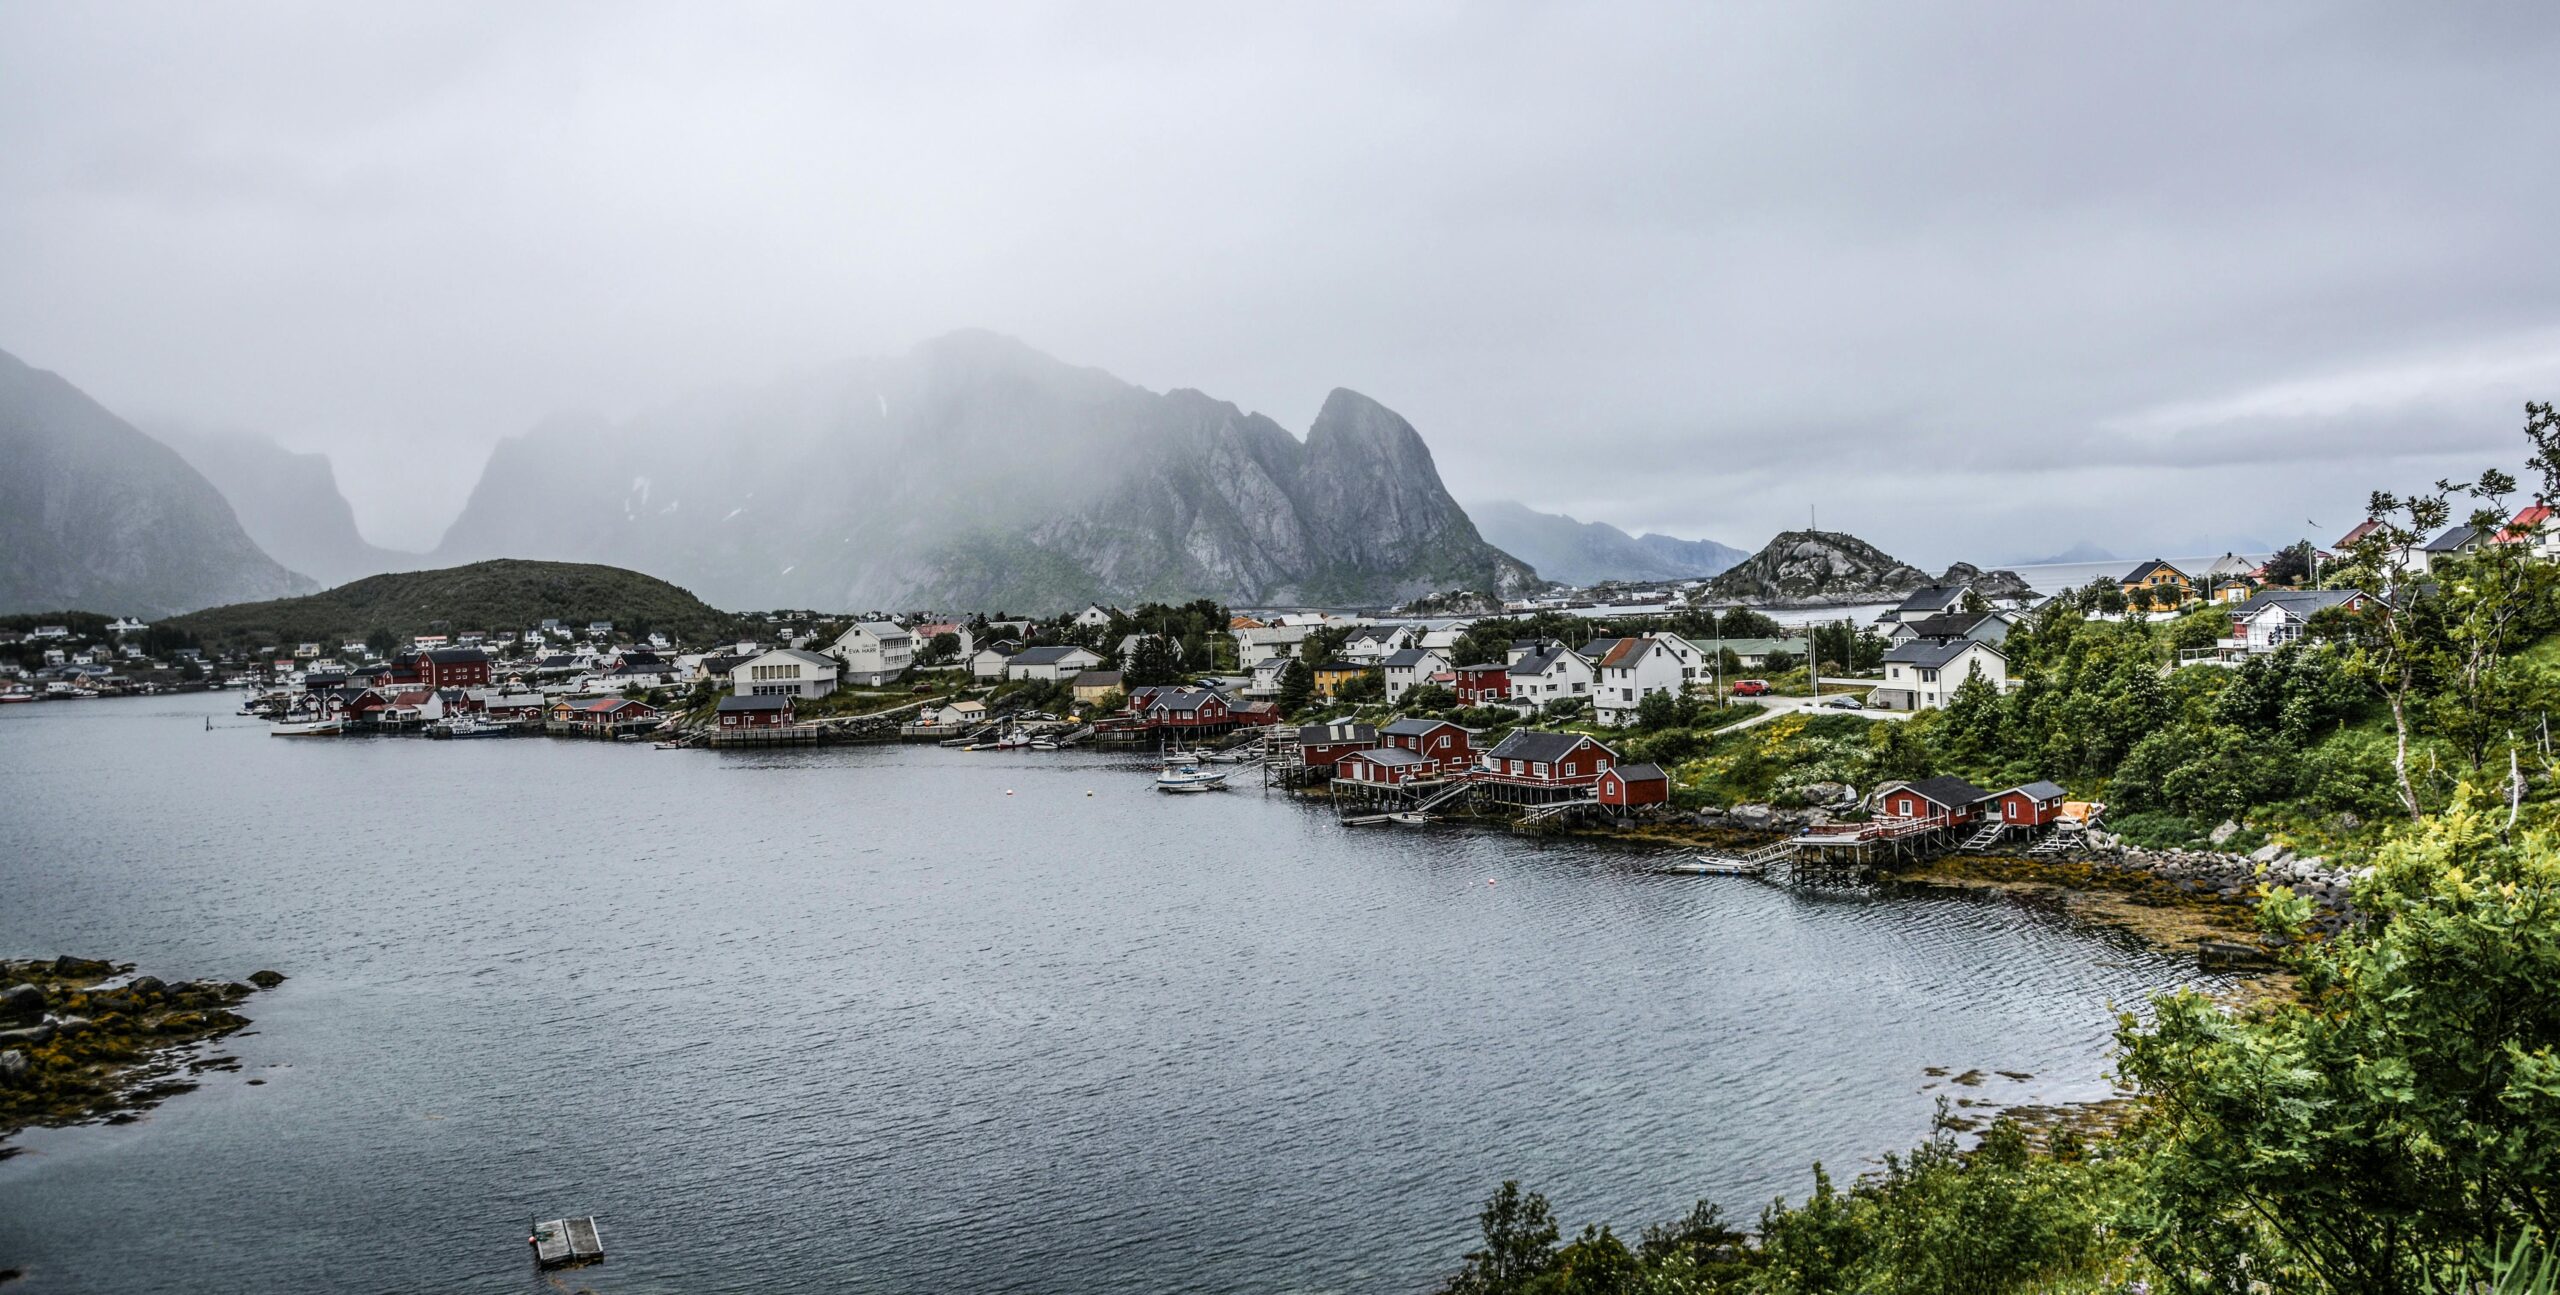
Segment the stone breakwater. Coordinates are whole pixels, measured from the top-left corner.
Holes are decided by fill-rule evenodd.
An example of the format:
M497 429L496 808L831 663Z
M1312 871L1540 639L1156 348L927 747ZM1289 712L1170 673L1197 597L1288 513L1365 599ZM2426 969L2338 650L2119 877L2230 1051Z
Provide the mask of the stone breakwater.
M251 1023L232 1009L259 991L283 983L284 975L273 971L254 972L246 983L205 980L172 984L151 976L131 976L132 965L66 956L48 960L0 961L0 1142L25 1127L94 1121L124 1123L165 1098L197 1087L192 1076L238 1067L230 1057L192 1055L199 1046L240 1030Z
M2088 832L2086 845L2074 854L2094 866L2141 871L2183 889L2241 903L2253 898L2259 886L2287 888L2312 900L2320 912L2314 924L2332 934L2353 920L2352 886L2362 872L2339 867L2318 856L2300 857L2280 845L2269 844L2247 854L2203 850L2147 849L2132 846L2101 830Z

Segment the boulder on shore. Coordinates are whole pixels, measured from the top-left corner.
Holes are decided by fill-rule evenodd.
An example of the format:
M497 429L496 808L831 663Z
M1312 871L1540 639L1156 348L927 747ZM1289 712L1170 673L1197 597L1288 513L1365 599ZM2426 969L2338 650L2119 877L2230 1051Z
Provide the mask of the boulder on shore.
M34 1020L42 1015L46 1001L42 989L30 984L17 984L0 993L0 1021Z
M2209 833L2207 839L2212 846L2219 848L2225 845L2243 829L2236 821L2226 819Z

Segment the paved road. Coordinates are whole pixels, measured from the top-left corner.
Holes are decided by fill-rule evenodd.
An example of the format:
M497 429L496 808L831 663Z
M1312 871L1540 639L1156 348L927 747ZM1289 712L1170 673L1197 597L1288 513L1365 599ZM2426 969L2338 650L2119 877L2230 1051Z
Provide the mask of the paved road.
M1816 707L1811 697L1772 696L1740 700L1748 704L1758 704L1765 712L1729 726L1723 731L1738 731L1769 722L1787 714L1804 713L1846 715L1876 720L1907 721L1915 712L1888 710L1851 710Z

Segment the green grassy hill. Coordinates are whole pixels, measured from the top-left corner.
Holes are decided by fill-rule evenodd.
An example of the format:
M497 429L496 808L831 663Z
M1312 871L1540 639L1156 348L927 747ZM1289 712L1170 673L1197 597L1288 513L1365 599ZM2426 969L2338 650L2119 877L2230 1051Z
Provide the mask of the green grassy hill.
M218 607L176 618L169 624L195 634L209 647L220 648L314 641L336 646L383 630L400 639L428 632L525 630L548 618L580 626L595 620L611 621L622 634L664 632L682 643L700 643L734 635L740 618L709 606L684 589L640 573L604 565L501 559L444 569L376 575L310 596Z

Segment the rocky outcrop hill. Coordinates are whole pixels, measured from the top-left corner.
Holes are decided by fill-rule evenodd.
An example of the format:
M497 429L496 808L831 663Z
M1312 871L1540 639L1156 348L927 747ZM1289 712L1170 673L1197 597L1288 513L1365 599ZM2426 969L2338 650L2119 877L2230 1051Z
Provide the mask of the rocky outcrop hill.
M1937 577L1901 561L1859 538L1839 532L1793 531L1780 534L1763 549L1716 578L1708 587L1709 598L1771 606L1824 606L1893 600L1925 586L1966 584L1986 598L2027 597L2033 591L2014 571L1986 570L1958 561Z
M1335 390L1302 441L1270 419L1190 389L1156 393L989 333L965 332L927 343L908 356L836 366L751 391L706 397L625 422L564 418L502 443L437 556L450 562L502 555L610 563L657 572L729 607L942 608L1047 612L1086 603L1211 597L1234 604L1384 604L1451 587L1514 593L1536 583L1532 569L1487 543L1442 485L1428 448L1412 426L1374 399Z
M1717 577L1708 587L1710 597L1768 605L1824 605L1895 598L1932 581L1928 573L1892 557L1855 536L1837 532L1791 531L1780 534L1761 550Z
M146 435L58 376L0 352L0 555L0 613L80 610L154 617L225 602L294 594L314 586L269 556L246 534L219 491L174 451Z

